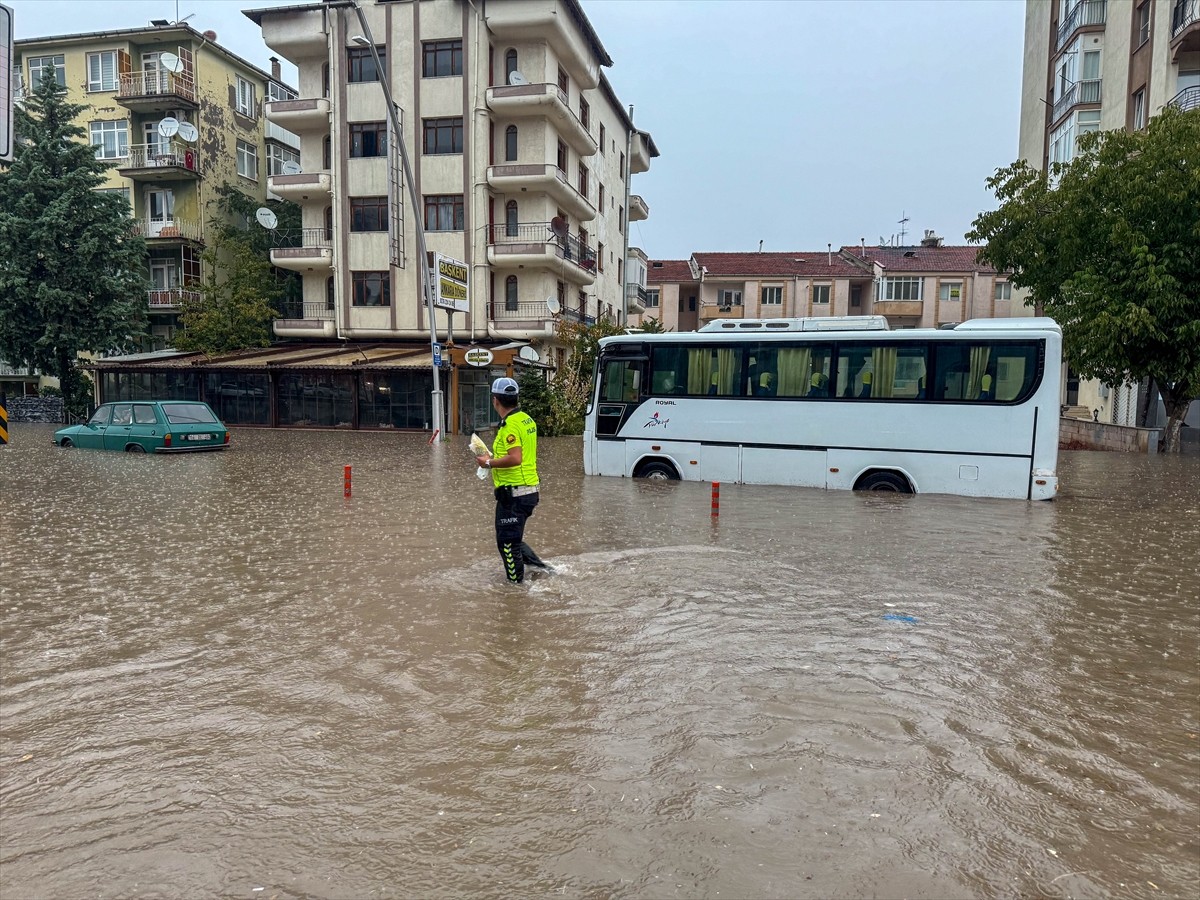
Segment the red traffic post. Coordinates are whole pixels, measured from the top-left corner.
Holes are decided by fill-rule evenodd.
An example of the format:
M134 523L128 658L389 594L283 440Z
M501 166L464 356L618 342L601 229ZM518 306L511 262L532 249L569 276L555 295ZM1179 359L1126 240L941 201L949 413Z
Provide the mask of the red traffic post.
M712 482L711 509L711 516L715 517L719 516L720 494L719 482Z
M350 498L352 489L352 467L349 465L344 465L344 498Z

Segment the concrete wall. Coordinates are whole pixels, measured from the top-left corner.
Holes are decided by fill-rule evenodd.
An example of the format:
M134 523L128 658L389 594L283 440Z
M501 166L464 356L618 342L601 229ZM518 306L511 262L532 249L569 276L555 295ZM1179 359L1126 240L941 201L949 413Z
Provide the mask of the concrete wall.
M59 397L8 397L7 402L7 410L10 423L41 423L58 424L63 421L63 400Z
M1109 450L1113 451L1147 453L1156 453L1161 430L1121 426L1066 417L1060 419L1060 449Z

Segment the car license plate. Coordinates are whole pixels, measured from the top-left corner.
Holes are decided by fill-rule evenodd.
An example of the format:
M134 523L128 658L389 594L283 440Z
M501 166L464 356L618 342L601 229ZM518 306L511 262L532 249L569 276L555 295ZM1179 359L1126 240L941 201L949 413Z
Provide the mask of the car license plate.
M212 435L210 434L187 434L187 440L192 441L203 441L211 439Z

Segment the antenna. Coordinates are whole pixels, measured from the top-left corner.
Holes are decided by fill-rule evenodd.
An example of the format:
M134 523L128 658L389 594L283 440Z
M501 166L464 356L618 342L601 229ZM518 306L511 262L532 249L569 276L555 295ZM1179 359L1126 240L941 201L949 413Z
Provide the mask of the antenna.
M558 315L562 309L560 301L554 295L546 298L546 306L551 315L554 316Z
M519 71L515 70L508 74L508 83L511 85L524 85L528 84L528 79Z
M278 223L276 214L268 208L261 207L256 210L255 217L260 225L270 230L274 230Z
M910 220L902 209L902 218L898 222L901 226L899 237L900 247L905 245L906 230L905 227L907 222Z
M302 170L300 165L296 162L292 160L285 161L280 169L283 175L292 175L299 174Z
M532 345L525 345L518 350L518 355L520 358L529 362L537 362L540 358L537 350Z
M189 143L195 142L198 136L198 131L194 125L188 122L178 122L178 134L180 138Z
M551 220L550 227L555 236L562 238L568 237L568 228L566 220L560 216L556 216Z
M184 65L181 59L175 54L168 52L160 53L159 60L159 65L165 70L173 74L178 74L183 71Z
M169 138L177 134L180 128L180 124L177 119L168 116L159 121L157 128L159 134L163 137Z

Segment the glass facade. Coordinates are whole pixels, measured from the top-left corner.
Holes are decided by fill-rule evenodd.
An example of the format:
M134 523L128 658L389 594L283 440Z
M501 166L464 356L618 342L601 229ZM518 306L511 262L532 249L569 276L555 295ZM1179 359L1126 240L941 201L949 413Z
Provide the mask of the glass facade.
M428 428L431 415L430 376L424 372L400 373L370 372L362 374L359 396L359 427L363 429L381 428L422 429Z
M208 373L205 377L205 399L226 425L270 425L270 390L269 379L266 374L234 373Z
M278 380L278 425L283 426L295 426L353 428L353 376L349 374L329 373L282 372Z

